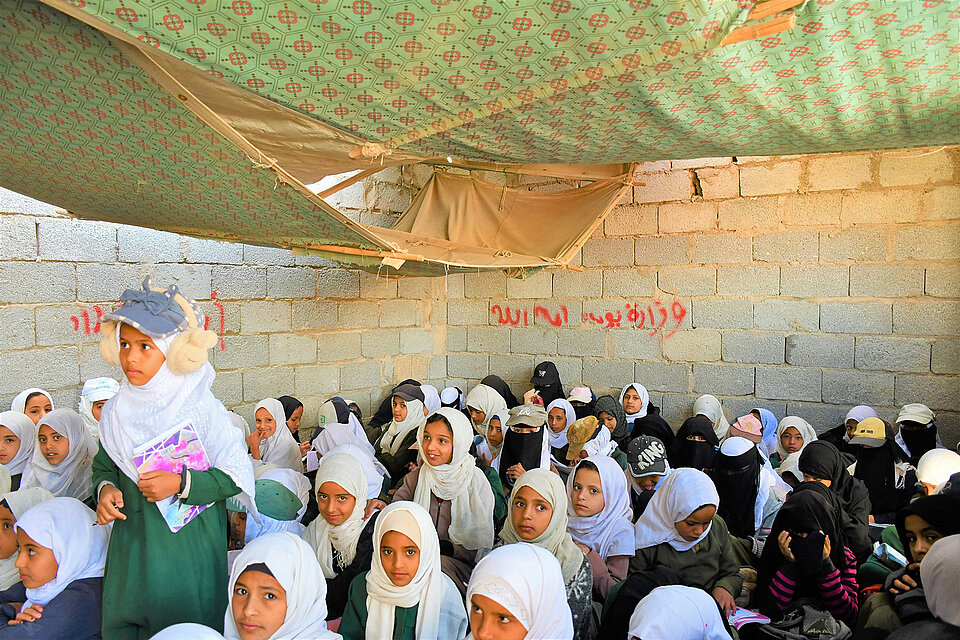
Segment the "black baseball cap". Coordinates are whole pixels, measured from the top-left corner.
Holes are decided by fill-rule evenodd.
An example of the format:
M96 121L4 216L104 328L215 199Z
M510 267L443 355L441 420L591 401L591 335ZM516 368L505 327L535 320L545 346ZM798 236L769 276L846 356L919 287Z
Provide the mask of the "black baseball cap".
M421 402L426 401L422 390L419 386L410 384L404 384L399 386L392 392L391 396L398 396L406 401L417 400Z
M665 475L667 471L666 450L661 440L655 437L647 435L642 435L631 440L628 446L627 457L628 467L632 476L637 478L650 475Z

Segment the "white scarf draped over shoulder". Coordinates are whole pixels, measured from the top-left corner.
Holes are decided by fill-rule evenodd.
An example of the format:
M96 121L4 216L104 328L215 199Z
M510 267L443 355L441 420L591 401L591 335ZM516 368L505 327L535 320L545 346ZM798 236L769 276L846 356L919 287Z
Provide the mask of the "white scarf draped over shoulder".
M726 417L719 399L712 395L702 395L695 401L693 409L694 416L701 415L708 418L713 425L715 433L720 441L725 438L729 430L730 425Z
M31 460L24 471L21 484L21 488L42 487L58 497L68 497L84 500L90 497L92 492L92 462L97 450L97 444L86 430L80 417L75 411L68 409L59 409L46 414L38 423L37 428L47 426L65 438L69 445L68 452L59 464L51 465L39 446L35 447Z
M576 414L573 405L567 400L562 398L558 398L549 403L546 408L547 415L555 408L559 408L563 410L565 415L565 427L559 432L553 432L548 425L547 432L550 442L550 447L555 448L562 448L568 444L567 433L568 429L576 420Z
M20 445L17 452L10 461L4 465L11 475L22 474L32 458L37 441L37 428L31 419L21 412L15 411L0 412L0 425L10 430L14 435L20 439Z
M260 442L261 463L272 464L302 472L301 456L299 446L286 426L285 414L282 403L273 397L262 400L255 406L254 415L261 409L265 409L276 422L275 432Z
M349 453L332 453L324 456L317 471L315 483L318 493L324 483L331 482L340 486L357 501L349 517L338 525L332 525L325 520L322 515L313 520L304 533L303 537L313 548L325 578L334 578L337 574L334 565L334 548L339 555L343 566L349 566L354 560L359 539L367 521L363 519L367 496L367 482L362 463Z
M429 511L432 496L451 502L451 520L448 531L451 542L472 550L493 548L494 536L494 524L493 520L494 498L492 487L484 474L477 466L469 451L472 441L472 432L468 419L460 412L451 408L441 408L431 415L418 431L418 441L422 452L425 426L433 416L442 416L450 426L452 433L452 458L450 463L433 466L422 455L416 489L412 500Z
M481 595L493 600L506 609L527 629L526 639L572 640L574 632L572 618L566 594L566 589L560 564L553 554L539 546L527 543L516 543L498 547L482 558L474 569L469 582L466 600L469 609L473 595ZM466 640L474 640L472 633Z
M702 471L691 468L677 468L667 477L651 499L647 507L635 524L636 549L652 547L665 542L678 551L688 551L705 539L712 527L712 522L706 527L700 537L693 541L687 541L677 531L675 523L685 519L698 509L706 505L719 506L719 496L712 480Z
M483 423L479 425L473 425L476 432L483 436L491 418L498 412L507 409L507 404L503 397L493 388L483 384L479 384L470 391L466 396L466 407L471 407L484 413L485 417Z
M425 421L424 405L420 400L404 400L407 411L406 417L400 422L393 420L381 438L380 443L380 450L391 455L396 455L406 436L420 427Z
M616 461L607 456L591 456L581 461L570 473L567 480L569 530L573 539L597 551L604 561L613 556L627 555L633 556L635 551L634 530L626 476ZM571 501L577 473L583 463L588 461L596 466L599 474L604 501L603 509L593 516L583 517L577 515Z
M54 498L53 494L40 487L28 488L0 495L0 501L5 502L16 520L20 519L28 509L41 503ZM0 560L0 591L5 590L20 581L18 568L14 566L19 552L15 551L11 556Z
M565 584L570 582L576 575L585 558L581 549L577 547L568 531L567 496L563 482L557 474L547 469L540 468L527 471L518 478L511 493L508 504L508 509L512 507L520 489L530 487L552 506L553 510L550 520L545 530L538 536L530 540L524 540L518 535L509 512L500 536L505 543L528 542L542 547L552 553L560 563Z
M435 527L427 511L414 502L400 501L388 505L379 516L374 526L374 551L370 570L366 577L367 606L366 639L393 638L396 607L407 608L417 605L416 636L417 640L440 640L463 637L468 622L460 593L450 578L441 572L439 541ZM379 552L382 536L391 531L396 531L410 538L420 550L420 561L416 573L407 585L400 587L393 584L382 565Z
M622 407L623 405L623 400L626 393L630 388L634 389L639 396L641 401L641 409L635 413L626 413L627 422L631 424L638 418L644 417L647 415L649 404L649 392L644 386L637 382L632 382L622 388L619 398Z
M326 584L312 550L307 543L291 533L272 533L256 539L245 546L234 562L230 577L228 594L232 595L237 582L248 567L257 564L264 564L286 593L286 610L283 622L268 640L342 640L341 636L327 629ZM232 611L232 607L228 605L224 618L224 637L228 640L239 640L240 636Z

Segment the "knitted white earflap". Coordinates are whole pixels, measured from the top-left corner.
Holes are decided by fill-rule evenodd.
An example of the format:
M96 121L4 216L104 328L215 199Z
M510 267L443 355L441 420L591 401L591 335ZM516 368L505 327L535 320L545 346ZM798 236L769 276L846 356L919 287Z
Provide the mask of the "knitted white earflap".
M116 321L106 321L101 323L101 329L102 337L99 346L102 359L107 363L116 366L120 366L120 360L118 343L116 335L118 324Z
M181 294L176 294L173 299L181 306L185 314L189 328L175 337L167 353L166 362L168 369L175 375L186 375L196 372L208 361L208 350L217 343L218 337L216 333L198 326L197 315L198 310L187 301Z

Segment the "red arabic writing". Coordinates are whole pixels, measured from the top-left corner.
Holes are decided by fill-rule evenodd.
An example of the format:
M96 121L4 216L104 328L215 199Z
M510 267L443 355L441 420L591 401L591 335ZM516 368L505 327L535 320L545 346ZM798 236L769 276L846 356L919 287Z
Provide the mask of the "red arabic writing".
M665 339L673 336L680 327L687 314L685 306L679 301L673 301L667 309L659 300L654 300L643 309L639 303L626 304L624 308L598 313L591 312L583 313L581 319L583 323L594 323L600 327L609 329L622 328L649 329L651 337L664 328L671 319L674 323L664 335ZM494 303L490 309L491 314L495 314L499 325L528 327L531 320L541 319L552 327L566 326L570 324L568 308L561 304L558 311L554 313L544 306L539 304L530 309L518 308Z

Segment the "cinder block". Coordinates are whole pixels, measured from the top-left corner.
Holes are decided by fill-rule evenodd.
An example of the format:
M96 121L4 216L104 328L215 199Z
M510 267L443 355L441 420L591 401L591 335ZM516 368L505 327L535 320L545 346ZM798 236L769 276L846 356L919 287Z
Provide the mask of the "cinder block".
M79 354L80 382L99 377L111 377L122 382L123 378L123 374L119 366L110 365L105 362L101 356L98 343L88 344L79 345ZM77 401L79 401L79 389L77 389Z
M269 336L270 365L309 364L317 362L317 338L311 336L294 334L274 334Z
M472 352L489 353L510 353L510 329L505 327L496 327L483 326L479 327L468 327L467 332L467 350Z
M232 300L245 300L266 298L267 292L267 269L262 267L238 266L224 266L214 265L211 270L211 288L216 291L219 299Z
M740 193L744 196L754 196L794 192L798 191L799 187L801 163L794 161L780 162L769 165L749 165L740 167Z
M841 193L809 193L811 194L783 195L779 199L781 221L787 226L823 226L836 225L840 224L841 198Z
M691 417L693 404L695 400L694 395L664 393L661 400L662 417L664 417L676 432L684 420Z
M123 288L139 288L144 276L150 272L153 276L153 286L165 288L175 284L184 295L195 300L205 300L211 298L212 290L212 270L210 265L204 264L181 264L163 263L154 265L139 265L140 276L136 282L127 285Z
M580 272L564 270L555 272L553 282L553 298L581 298L600 297L602 293L602 270L592 270Z
M925 293L929 296L955 298L960 298L960 265L948 264L934 264L927 266L925 274Z
M196 263L225 264L243 264L243 244L235 243L205 239L195 238L187 236L178 236L179 251L185 262Z
M35 308L36 341L39 346L53 346L100 342L101 334L95 333L97 320L93 307L87 308L75 305L46 305ZM87 311L88 319L86 323L82 316L83 310ZM77 322L76 329L71 317L76 318ZM3 349L10 348L3 344ZM29 326L35 324L31 322Z
M754 366L732 365L699 364L695 363L693 367L693 391L698 394L729 395L748 395L754 393Z
M25 307L11 307L0 307L0 347L4 350L24 349L34 346L36 342L34 316L34 309Z
M896 222L900 223L916 221L919 217L920 205L920 195L918 191L899 189L886 189L877 191L859 190L844 193L841 205L841 222L846 225L882 224Z
M361 332L361 353L364 358L376 358L386 356L392 356L398 354L400 350L399 337L399 332L394 329L380 329L376 330L369 330Z
M650 336L650 331L643 329L627 329L625 330L614 330L607 332L613 339L613 348L615 357L632 360L648 360L655 361L660 359L660 348L658 336ZM597 353L585 353L582 355L603 355L603 332L591 332L599 337Z
M745 397L727 396L722 399L723 407L726 414L731 422L740 417L746 415L756 408L763 408L772 411L775 416L782 416L791 415L786 413L786 402L774 400L758 399L749 395Z
M960 340L952 339L939 339L934 342L932 348L932 361L931 368L934 373L960 373Z
M312 267L268 267L267 272L267 284L269 297L276 299L311 298L317 296L317 272Z
M586 356L605 356L605 331L593 331L586 329L562 329L557 331L558 339L558 354L581 357Z
M488 357L486 354L474 353L449 353L447 356L447 371L449 376L460 377L468 379L480 379L487 375L488 371Z
M943 335L948 336L955 336L960 335L960 302L952 301L923 301L919 302L895 302L893 306L893 333L927 336Z
M706 264L736 264L752 262L752 239L748 236L743 236L727 233L722 234L700 234L693 236L694 244L692 255L692 262Z
M960 376L903 374L905 375L896 375L895 398L896 405L900 406L910 403L922 403L936 411L942 409L955 409L957 399L960 395Z
M960 258L960 225L945 226L929 227L915 226L899 229L896 236L895 247L895 260L951 260ZM960 201L956 205L960 209Z
M71 302L77 299L76 292L76 276L74 264L67 262L63 263L49 262L0 262L0 299L7 303L42 303Z
M753 237L753 255L755 261L776 262L791 262L798 261L803 262L816 261L818 257L819 234L815 231L797 230L763 234Z
M449 326L447 329L447 346L446 350L449 352L460 351L466 351L467 337L467 327L457 326Z
M924 287L924 272L923 267L897 264L855 264L850 266L850 295L855 296L880 297L909 297L922 295Z
M267 247L245 244L243 247L243 264L252 265L289 266L296 266L296 261L290 249L285 249L274 247Z
M777 295L779 291L780 270L778 266L720 266L717 271L717 293L722 296L740 296Z
M21 213L33 216L57 216L62 215L57 213L58 207L29 197L14 191L0 187L0 211L0 215L6 215L6 212L12 212Z
M608 266L628 266L634 264L634 240L630 238L592 238L582 246L582 263L585 267Z
M788 402L786 406L784 415L801 417L814 427L815 431L820 434L843 423L848 407L847 405L835 405L818 403Z
M404 328L400 330L400 352L404 354L432 353L434 349L434 340L432 332L421 328Z
M886 251L886 230L880 229L852 229L842 231L830 232L820 231L820 260L827 262L870 260L874 261L884 259Z
M682 200L689 200L692 194L692 184L690 172L684 170L661 173L652 173L638 176L638 180L644 183L644 185L634 187L634 203L655 203Z
M663 357L668 360L675 361L700 362L708 362L720 360L721 352L721 335L719 331L708 329L693 329L676 332L671 338L664 338L662 346Z
M657 233L657 205L622 205L614 208L608 215L604 221L603 229L606 236L638 236Z
M666 364L658 361L646 362L642 361L634 363L634 377L630 380L640 382L649 390L654 390L664 392L686 393L688 388L688 381L691 371L690 365L682 364ZM615 397L619 397L618 393Z
M501 376L505 381L514 383L514 394L521 398L523 392L530 388L529 378L535 364L533 355L526 355L522 356L491 354L489 358L489 370Z
M411 277L398 280L398 296L402 298L415 299L424 299L428 297L433 297L434 287L434 278L415 278Z
M856 371L823 370L823 401L828 403L853 405L862 404L883 406L892 404L894 399L894 375L885 373L872 373Z
M699 169L695 172L700 184L703 198L707 200L715 200L740 197L739 166L732 164L721 167Z
M401 299L395 300L385 300L381 301L379 306L380 322L380 327L390 327L413 326L417 325L420 317L421 309L421 303L415 300Z
M631 263L635 262L638 265L679 265L688 263L687 252L690 239L686 236L647 236L636 238L635 255L631 257Z
M262 367L270 364L269 337L265 335L245 335L241 336L224 336L223 340L225 349L221 351L218 345L212 351L214 358L214 364L217 371L234 369Z
M0 378L0 394L16 394L27 388L41 386L49 390L75 386L80 383L77 346L64 348L38 348L9 352L0 352L0 370L3 374Z
M960 186L954 185L935 187L923 194L921 207L923 220L951 220L960 219L960 207L958 203L960 199Z
M291 329L295 331L311 331L321 329L329 329L337 326L338 307L337 302L312 300L296 300L291 303L292 315Z
M694 231L715 230L718 225L718 207L716 202L690 202L666 204L660 205L658 209L658 229L660 233L681 233Z
M379 324L379 307L378 302L358 300L345 300L338 303L338 326L341 328L376 328Z
M798 366L844 368L852 368L854 364L854 336L844 336L808 334L786 335L785 343L786 362L791 365Z
M880 155L879 172L879 178L881 186L920 185L948 181L952 179L954 171L952 154L948 151L942 150L935 153L927 154L921 153L910 155L902 153L888 152Z
M671 160L671 169L697 169L703 167L717 167L729 165L733 164L733 158L728 156L723 157L719 157L699 158Z
M277 301L252 301L241 303L241 328L244 333L265 333L290 331L291 322L291 306L289 302Z
M514 278L506 278L506 295L508 299L541 298L548 298L552 296L553 273L550 271L542 271L532 275L529 275L522 279Z
M777 197L764 197L762 198L740 198L723 201L719 203L718 216L719 228L723 230L738 231L744 231L756 229L776 229L779 223L778 202Z
M756 366L755 394L758 398L794 400L821 401L821 374L819 369L787 366Z
M489 320L490 313L489 308L489 302L485 300L465 300L452 300L447 302L447 317L449 325L471 325L486 324Z
M42 218L38 220L37 234L39 242L39 256L41 260L80 262L114 262L117 258L117 231L115 225L90 221L50 218Z
M849 267L842 265L833 265L818 264L814 265L783 265L780 269L780 292L782 296L799 297L818 297L823 296L840 297L848 295L849 289Z
M550 328L526 327L510 329L511 341L511 353L516 354L537 354L552 355L557 354L557 330Z
M607 388L617 388L629 381L634 372L634 362L627 360L616 360L589 358L583 358L583 380L587 385L596 390Z
M666 293L681 296L696 296L713 295L717 293L717 269L712 267L695 267L664 267L658 270L657 283L658 289Z
M364 299L388 299L397 298L398 292L398 280L366 275L359 280L360 292L360 297Z
M385 381L382 374L380 362L376 360L363 360L358 362L344 363L340 368L340 389L344 391L377 387L381 386Z
M692 326L696 328L705 327L709 328L728 329L734 328L745 329L753 328L753 303L747 299L728 298L724 299L718 298L699 300L692 301Z
M436 355L430 358L429 371L431 379L445 379L447 375L446 362L446 355Z
M125 225L117 225L118 260L122 262L180 262L183 258L180 249L179 237L177 234L140 227Z
M817 191L843 189L856 189L871 182L871 165L872 157L867 154L850 155L849 154L812 157L807 163L807 180L811 191Z
M359 297L359 280L357 276L342 269L321 269L316 272L317 297L326 298L354 299Z
M324 362L351 360L361 356L361 337L359 332L337 332L321 334L318 338L318 362Z
M755 303L754 308L754 321L756 328L767 330L794 331L816 331L819 326L819 306L814 302L778 299L766 299Z
M214 396L228 408L234 407L243 401L243 376L241 372L225 371L227 372L218 372L216 377L212 384L211 389Z
M784 360L785 349L783 336L774 334L729 331L725 331L722 336L722 358L724 362L767 364L782 364Z
M559 356L548 358L534 358L535 362L534 366L539 363L548 359L556 365L565 390L586 382L583 372L582 361L580 358ZM533 371L531 368L531 377ZM532 387L525 387L528 389Z
M506 277L504 272L500 271L486 271L477 273L468 273L464 274L464 293L467 298L503 298L506 294Z
M821 304L820 315L820 325L821 331L830 333L867 334L884 334L891 333L892 327L892 311L890 303L876 302L855 303L849 302L832 302Z
M646 269L608 269L603 271L603 298L618 297L637 299L653 296L656 283L656 272Z
M298 254L293 256L294 266L306 266L327 268L331 269L336 268L339 266L337 262L317 255L304 254L300 254L298 249Z
M340 389L339 368L335 365L309 365L294 367L295 391L299 396L312 396L316 395L325 396L336 393Z
M864 336L856 338L856 368L901 372L927 372L931 370L931 346L930 341L922 338L905 338Z
M241 303L237 302L218 302L215 305L213 300L200 302L201 310L209 321L209 328L221 335L236 334L240 333L241 309ZM217 305L223 308L223 326L220 325L220 309Z
M31 260L37 257L37 222L34 218L22 215L0 214L0 237L4 237L3 260Z

